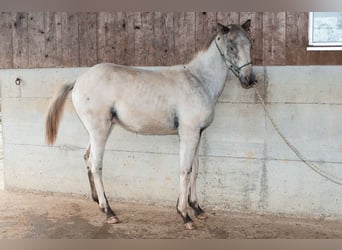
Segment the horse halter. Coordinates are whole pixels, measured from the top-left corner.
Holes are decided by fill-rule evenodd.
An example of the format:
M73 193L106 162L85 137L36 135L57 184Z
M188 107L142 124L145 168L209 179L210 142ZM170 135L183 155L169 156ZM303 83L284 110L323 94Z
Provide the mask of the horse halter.
M229 69L233 72L235 76L239 78L240 73L241 69L253 63L251 61L241 66L236 65L230 58L227 58L219 47L215 38L215 44L219 52Z

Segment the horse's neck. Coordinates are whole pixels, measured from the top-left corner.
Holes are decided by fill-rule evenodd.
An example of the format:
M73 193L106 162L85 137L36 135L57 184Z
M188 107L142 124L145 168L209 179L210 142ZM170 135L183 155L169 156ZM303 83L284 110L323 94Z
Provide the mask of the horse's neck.
M194 59L187 65L192 74L196 75L196 76L202 83L207 90L209 95L215 104L222 92L224 87L228 72L228 68L223 59L214 42L213 41L206 51L202 51L198 53Z

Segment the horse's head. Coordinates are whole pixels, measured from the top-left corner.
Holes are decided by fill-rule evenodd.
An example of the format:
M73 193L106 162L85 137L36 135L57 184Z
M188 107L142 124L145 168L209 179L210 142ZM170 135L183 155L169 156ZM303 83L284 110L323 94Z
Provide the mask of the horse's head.
M254 73L252 72L251 51L252 43L247 34L250 28L251 22L252 21L248 20L241 25L234 24L226 26L218 23L220 31L215 40L216 46L232 72L239 78L242 87L246 88L250 88L256 83L256 79Z

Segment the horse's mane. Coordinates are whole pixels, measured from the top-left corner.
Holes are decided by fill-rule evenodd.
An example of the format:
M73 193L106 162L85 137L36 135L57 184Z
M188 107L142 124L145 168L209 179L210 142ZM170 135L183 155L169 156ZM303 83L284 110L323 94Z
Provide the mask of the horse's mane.
M201 51L206 51L209 47L215 38L220 32L215 29L215 32L214 33L207 42L208 43L204 43L204 45L198 50ZM241 30L242 28L239 26L241 25L231 24L227 26L229 27L231 31Z
M198 52L202 51L206 51L210 46L219 32L215 32L205 44L204 42L204 45L200 48Z
M213 35L206 41L208 42L203 43L203 45L196 51L194 55L191 59L190 62L192 62L199 54L204 53L205 53L213 42L216 37L222 31L217 31L215 28L215 31ZM229 32L234 32L238 30L243 30L241 26L236 24L230 24L228 26L230 30Z

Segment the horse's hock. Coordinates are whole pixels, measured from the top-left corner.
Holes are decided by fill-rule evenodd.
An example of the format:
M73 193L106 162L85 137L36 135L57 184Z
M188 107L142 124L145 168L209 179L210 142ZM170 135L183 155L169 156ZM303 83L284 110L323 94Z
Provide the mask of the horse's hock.
M223 209L272 213L282 213L303 216L341 218L342 187L330 182L312 171L299 160L282 141L268 121L253 89L247 91L242 89L234 76L230 74L231 79L227 84L216 108L216 116L214 122L204 133L200 148L200 170L198 183L199 199L205 207L212 207ZM65 68L61 69L1 70L0 81L2 88L2 112L4 155L4 179L0 168L0 186L4 181L6 189L22 189L85 194L89 194L89 187L82 157L88 142L88 135L75 114L69 99L62 119L56 144L52 148L46 145L44 135L44 125L45 113L51 97L57 88L67 82L72 82L88 68ZM258 81L258 88L266 98L268 109L283 132L308 160L315 162L332 175L342 178L342 82L342 66L304 66L302 67L255 67ZM179 170L178 157L178 136L142 136L127 132L117 127L108 140L104 161L104 180L108 197L119 200L133 200L147 202L156 202L174 206L178 193L178 174ZM21 82L18 86L15 81L19 77Z

